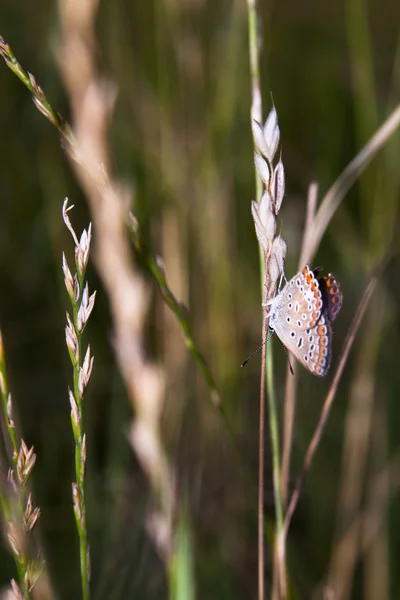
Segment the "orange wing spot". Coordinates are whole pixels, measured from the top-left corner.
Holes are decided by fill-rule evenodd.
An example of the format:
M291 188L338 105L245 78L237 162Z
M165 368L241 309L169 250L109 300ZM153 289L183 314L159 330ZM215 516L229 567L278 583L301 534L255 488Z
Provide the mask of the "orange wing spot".
M325 325L321 324L320 324L317 329L317 332L319 336L325 336L326 332L326 328Z

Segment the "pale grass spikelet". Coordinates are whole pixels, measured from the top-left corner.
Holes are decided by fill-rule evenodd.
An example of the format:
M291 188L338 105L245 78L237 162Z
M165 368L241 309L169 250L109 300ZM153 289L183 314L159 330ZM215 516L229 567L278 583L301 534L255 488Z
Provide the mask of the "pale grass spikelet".
M7 403L6 407L7 413L8 424L10 428L15 429L15 424L13 418L13 410L11 393L9 393L7 399Z
M257 122L253 120L252 127L255 145L260 155L256 152L254 158L255 165L265 187L263 194L258 202L252 201L251 207L257 238L264 252L265 257L266 287L266 298L272 294L279 279L283 275L284 260L286 253L286 246L280 236L276 237L276 218L281 208L285 192L285 176L283 163L281 157L274 167L273 161L280 143L280 133L276 108L272 107L263 127ZM274 241L279 238L279 242Z
M79 345L77 335L73 324L68 312L66 312L67 324L65 330L66 344L72 361L74 365L78 364L80 359L79 352Z
M270 278L270 289L275 289L278 282L283 277L284 267L284 263L286 255L287 247L286 243L279 234L274 240L272 246L271 254L268 262L268 266ZM267 305L266 303L267 299L265 298L263 302L263 306Z
M86 284L82 296L81 304L79 308L77 322L78 320L78 329L79 333L82 333L93 309L96 295L96 291L89 297L88 283Z
M23 519L25 530L29 534L32 532L40 516L40 507L33 508L32 495L29 493L26 507Z
M29 580L30 585L29 586L29 591L33 591L32 590L39 578L43 572L44 562L43 560L37 560L31 562L28 566L27 572Z
M14 493L18 495L19 491L17 484L15 480L14 473L14 471L11 467L10 469L9 467L7 475L7 480L9 483ZM15 460L16 456L13 456L13 460Z
M24 600L24 595L22 591L20 586L18 584L13 578L10 583L11 583L11 585L12 591L15 597L15 600Z
M32 99L36 107L48 120L54 124L55 124L53 116L51 112L43 103L39 98L33 97Z
M10 523L8 529L8 533L7 535L8 541L11 547L14 554L18 557L22 554L21 553L19 546L19 537L15 527L13 523Z
M43 95L43 91L37 82L37 81L35 77L32 73L28 72L28 77L31 85L35 94L39 96L42 95Z
M266 296L263 301L263 306L267 306L266 302L267 298L270 298L275 292L277 285L281 281L284 276L284 264L278 259L276 255L271 255L268 260L267 264L269 276L269 283L267 292Z
M32 99L37 109L54 125L56 125L56 121L52 112L52 111L48 105L43 91L33 74L27 71L28 78L31 85L33 97Z
M64 282L68 293L71 298L75 298L75 284L74 279L69 268L64 252L62 254L62 267L64 275Z
M83 275L86 269L88 261L90 250L91 241L92 233L92 227L90 223L87 231L83 230L79 244L76 247L75 252L77 268L81 276Z
M266 141L264 135L263 127L256 120L252 120L252 128L254 141L258 151L266 157L268 158L269 149Z
M24 580L25 586L28 591L31 591L32 587L33 587L31 579L29 575L28 569L25 573Z
M285 189L285 183L284 168L281 158L275 167L273 175L271 188L274 201L275 214L278 214L284 197Z
M0 54L4 59L7 63L12 63L11 52L11 48L10 46L2 36L0 36Z
M268 262L269 282L269 289L275 289L278 282L281 276L281 271L275 256L271 255ZM268 306L268 297L266 296L263 300L262 306Z
M75 244L75 246L79 246L79 243L76 235L69 218L68 216L68 212L74 207L74 205L68 206L68 198L65 198L62 209L62 216L65 224L72 236Z
M263 152L269 161L272 162L278 148L279 143L280 139L280 130L279 130L277 113L275 107L272 107L265 123L263 130L263 132L267 150L265 153Z
M254 155L254 162L258 172L266 188L268 189L271 175L270 169L270 165L259 153L255 152Z
M270 194L266 191L263 195L259 204L260 209L259 214L264 228L265 236L268 241L269 245L272 241L275 235L276 231L276 219L273 213L273 206Z
M90 344L88 346L84 361L79 373L78 385L79 393L80 397L83 398L85 392L90 379L91 374L93 366L94 358L90 356Z
M32 514L30 516L29 520L27 520L25 524L27 532L27 533L31 533L36 525L39 518L40 518L41 512L40 507L35 507L33 510Z
M76 403L75 397L71 389L69 389L69 398L71 410L71 420L73 428L75 438L79 439L81 434L80 419L80 415L77 402Z
M77 303L79 299L80 295L80 287L77 274L75 274L74 279L74 285L75 291L74 298L74 302Z
M77 484L76 483L72 483L73 506L76 520L80 523L82 523L82 515L81 498L79 488Z
M268 241L265 235L264 226L263 226L261 218L259 214L259 204L261 203L255 201L251 201L251 209L257 238L264 252L266 252L268 248Z
M277 262L280 273L283 273L284 265L285 260L287 251L287 244L279 234L273 241L271 257L273 256Z
M30 492L28 495L28 497L25 510L24 518L25 520L25 516L29 515L32 512L33 508L32 496Z
M28 480L36 461L36 457L33 445L29 450L23 439L21 441L21 445L18 457L17 466L17 471L18 477L20 484L24 487Z
M265 191L260 201L258 202L252 201L251 206L252 214L254 222L257 238L264 251L267 252L274 237L276 229L276 219L272 207L272 200L268 191Z
M30 80L35 96L34 100L42 105L45 112L42 113L46 115L49 114L49 119L52 120L51 118L51 114L45 106L46 99L43 91L41 87L37 82L36 78L29 72L28 71L28 76Z

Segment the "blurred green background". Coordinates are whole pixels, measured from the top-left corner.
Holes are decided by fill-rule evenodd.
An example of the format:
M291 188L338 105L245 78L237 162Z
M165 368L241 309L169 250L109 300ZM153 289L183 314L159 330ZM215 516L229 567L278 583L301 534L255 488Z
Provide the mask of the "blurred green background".
M258 249L249 207L255 193L250 114L251 90L248 63L247 13L245 1L204 0L128 2L100 2L97 21L98 66L103 75L115 83L118 93L110 139L115 177L134 187L133 207L148 246L163 259L172 291L187 305L195 338L215 377L232 432L227 430L183 342L180 329L148 273L143 270L153 295L147 322L147 351L163 368L167 385L164 416L164 438L186 502L194 555L196 598L231 600L257 597L257 500L259 356L242 371L240 364L262 339ZM398 467L400 407L399 335L400 306L399 235L400 133L396 133L347 195L325 235L314 263L336 273L344 294L344 305L335 325L334 366L369 275L387 253L390 257L352 350L327 427L289 532L288 561L295 598L328 598L326 584L335 573L344 584L343 598L381 599L400 598L400 471ZM91 220L87 205L60 145L58 133L33 106L30 94L1 61L0 66L0 325L3 333L10 385L26 443L34 445L38 457L33 476L35 502L41 507L40 534L55 591L60 599L80 598L78 544L72 509L73 448L67 391L71 370L64 340L66 298L61 269L62 250L71 256L71 240L60 217L65 195L76 207L71 217L78 232ZM400 3L396 0L302 1L260 2L261 72L265 117L271 107L271 92L278 113L287 192L281 213L281 231L288 245L285 273L290 278L297 269L309 182L318 181L321 197L400 100ZM108 302L92 263L88 273L89 287L98 290L96 305L86 333L96 359L85 407L88 453L87 483L89 536L92 555L93 599L168 598L165 570L144 528L150 489L125 436L133 413L114 360ZM55 2L1 0L0 33L9 42L22 66L34 74L54 108L68 119L69 109L55 58L59 39L58 8ZM319 380L300 370L292 466L293 480L300 467L332 376ZM287 361L280 342L273 339L278 399L283 402ZM15 571L4 544L0 554L0 582L5 586ZM269 446L267 442L266 516L274 517ZM267 550L266 579L271 580L271 553Z

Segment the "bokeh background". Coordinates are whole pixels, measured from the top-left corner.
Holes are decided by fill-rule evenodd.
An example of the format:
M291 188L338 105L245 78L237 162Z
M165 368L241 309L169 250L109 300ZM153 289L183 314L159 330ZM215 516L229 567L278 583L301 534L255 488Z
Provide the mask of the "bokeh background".
M97 25L98 68L119 90L109 139L116 178L133 186L133 207L148 247L164 261L171 290L186 304L194 336L216 379L229 427L213 404L209 392L183 342L178 323L165 304L150 274L140 265L152 294L147 323L146 352L161 366L167 383L163 424L164 441L184 495L193 554L196 598L226 600L257 597L257 499L259 356L241 370L240 363L261 341L259 254L249 205L255 194L250 112L250 90L246 2L219 0L116 0L99 3ZM323 438L304 489L288 538L288 560L293 598L324 598L331 577L343 583L342 597L371 600L400 598L400 478L399 461L400 383L399 360L400 278L398 201L400 133L396 133L345 197L322 242L314 263L336 273L344 294L344 305L335 325L333 369L325 380L300 371L292 464L293 482L302 462L347 332L371 272L387 257L376 291L351 352ZM64 341L66 298L61 269L62 250L71 256L71 239L62 222L61 205L66 195L75 206L72 218L78 232L91 220L87 204L64 154L55 128L35 109L28 91L1 61L0 66L0 317L12 394L25 440L34 446L38 457L33 477L33 493L41 509L40 536L57 598L80 598L78 546L71 501L74 457L67 391L72 373ZM400 100L400 3L396 0L260 1L261 74L265 116L271 107L271 93L278 113L287 187L279 225L288 245L285 274L292 277L298 263L309 183L318 181L320 198ZM88 451L87 493L94 599L160 599L169 597L165 569L144 526L152 493L125 434L134 415L114 359L109 304L93 262L87 275L91 289L97 289L97 302L86 333L96 360L85 408ZM10 43L21 64L35 75L53 106L68 119L69 106L55 58L59 41L58 8L56 2L1 0L0 33ZM281 344L273 339L278 400L283 403L287 362ZM269 521L274 517L269 446L267 442L265 504ZM15 571L4 543L0 555L0 582L5 586ZM267 549L266 580L270 582L271 554Z

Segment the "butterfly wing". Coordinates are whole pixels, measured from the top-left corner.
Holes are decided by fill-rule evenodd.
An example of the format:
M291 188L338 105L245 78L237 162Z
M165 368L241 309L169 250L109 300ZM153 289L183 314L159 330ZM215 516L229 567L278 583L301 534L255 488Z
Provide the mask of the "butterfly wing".
M333 274L329 273L328 276L325 276L318 280L319 286L321 293L323 305L323 311L332 323L337 316L341 308L343 300L343 295L341 291L340 286L336 278Z
M302 270L289 281L280 293L266 304L270 306L269 315L269 324L271 329L275 331L282 342L301 364L314 374L322 377L327 373L331 359L332 323L341 309L343 297L339 284L334 275L330 274L317 280L321 267L312 271L307 264Z
M284 322L287 327L297 330L305 330L314 327L320 319L323 303L318 281L308 265L307 265L287 283L282 292L270 301L270 327L277 332L277 324Z
M317 376L324 376L327 372L330 364L332 332L331 322L335 319L342 305L342 296L338 282L332 274L317 280L320 269L312 271L307 264L302 270L290 280L279 295L272 300L270 312L270 326L276 333L282 342L301 364Z
M294 327L287 327L284 322L277 323L274 330L289 352L291 352L300 363L314 374L318 376L325 376L329 368L331 357L331 350L332 328L329 320L323 313L317 322L314 326L307 329L302 329Z

